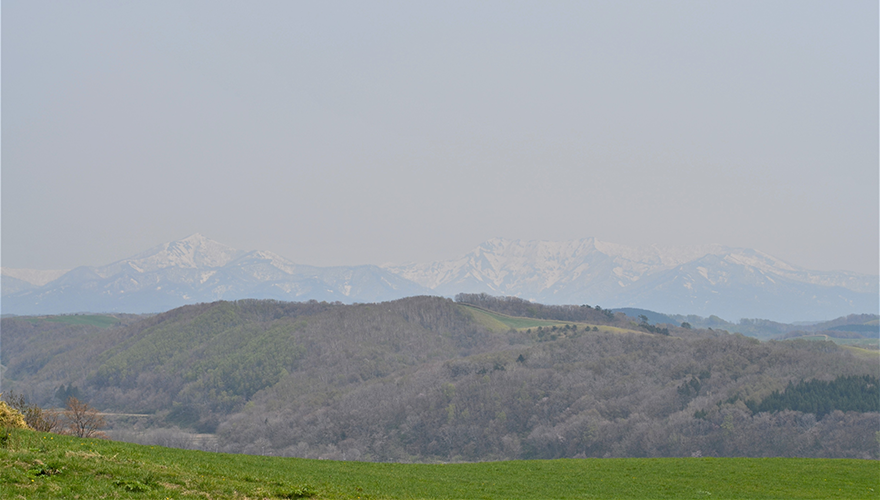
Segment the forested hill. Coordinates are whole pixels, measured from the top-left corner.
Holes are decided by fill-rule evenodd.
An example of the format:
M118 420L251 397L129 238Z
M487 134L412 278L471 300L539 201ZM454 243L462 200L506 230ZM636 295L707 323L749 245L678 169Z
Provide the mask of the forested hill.
M3 389L21 392L39 404L52 405L54 396L75 391L91 404L105 411L154 415L125 425L147 437L159 427L176 426L186 432L215 433L218 450L327 458L393 461L442 461L593 456L783 455L878 458L874 437L880 408L867 412L824 406L822 415L792 410L752 412L762 400L804 380L880 375L875 356L825 342L765 342L725 332L671 327L661 332L624 315L586 306L544 306L523 301L461 296L458 302L436 297L417 297L375 304L292 303L248 300L187 306L154 316L127 319L114 326L67 325L38 318L3 318Z
M613 311L604 309L597 305L593 307L586 305L546 305L528 301L514 296L496 297L484 293L476 294L459 293L455 298L456 302L473 305L478 307L512 316L567 321L584 322L613 323L615 318Z

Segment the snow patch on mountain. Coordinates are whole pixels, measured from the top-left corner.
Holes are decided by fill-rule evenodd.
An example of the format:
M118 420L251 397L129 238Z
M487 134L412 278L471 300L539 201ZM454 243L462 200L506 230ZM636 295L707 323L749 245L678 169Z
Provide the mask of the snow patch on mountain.
M632 247L614 243L599 241L593 238L563 242L511 240L496 238L486 242L464 256L452 260L425 264L391 265L383 266L388 270L431 289L436 289L449 284L462 282L471 277L478 281L492 284L492 288L499 290L514 290L529 283L536 293L561 285L597 277L590 274L604 263L610 262L614 264L610 270L619 280L620 286L627 286L654 272L669 269L709 254L722 254L729 249L719 245L709 245L697 247L671 248L655 246Z
M189 269L216 268L224 266L245 252L241 251L216 242L196 233L184 239L159 245L132 257L101 267L95 268L95 272L99 275L106 278L119 273L126 267L140 273L146 273L168 268Z
M878 309L878 277L844 272L808 271L756 250L710 245L674 248L655 246L633 247L589 238L564 242L491 239L458 258L431 263L323 268L297 264L269 251L242 252L196 234L179 241L167 243L106 266L77 268L68 272L48 271L39 279L56 278L39 287L24 282L40 274L4 268L3 311L18 314L44 314L87 311L158 312L188 303L248 298L372 302L425 294L452 296L460 292L515 296L549 304L600 304L605 307L637 307L673 313L717 315L731 319L757 317L781 320L813 320Z

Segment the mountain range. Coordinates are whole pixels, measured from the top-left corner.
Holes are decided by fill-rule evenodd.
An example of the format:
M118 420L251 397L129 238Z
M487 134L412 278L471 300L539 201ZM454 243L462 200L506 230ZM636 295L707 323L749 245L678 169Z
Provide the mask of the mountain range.
M160 245L139 254L105 266L76 268L68 271L43 271L2 268L2 313L24 315L88 312L158 312L193 303L250 298L290 301L375 302L417 295L452 296L461 292L513 296L549 304L601 304L605 307L635 307L678 314L717 315L728 319L761 317L778 321L815 321L856 313L877 313L880 300L878 277L848 272L825 272L806 270L756 250L715 245L677 248L624 246L590 238L563 242L492 239L457 259L428 263L322 267L297 264L269 251L242 251L195 234L184 239Z

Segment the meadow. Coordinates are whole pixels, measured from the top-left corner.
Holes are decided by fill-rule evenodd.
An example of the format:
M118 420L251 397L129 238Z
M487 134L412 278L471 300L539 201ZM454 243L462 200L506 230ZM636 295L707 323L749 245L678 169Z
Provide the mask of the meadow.
M493 331L524 330L540 327L546 328L572 326L583 328L596 326L601 331L620 333L645 333L636 330L611 326L606 324L577 321L563 321L512 316L468 305L460 305L463 309L469 311L476 322Z
M112 316L100 315L74 314L76 315L62 315L38 317L29 318L28 321L35 323L43 321L73 325L95 326L99 328L107 328L119 324L120 320Z
M830 337L827 335L824 334L820 335L815 335L800 337L805 340L818 341L829 341L839 345L857 348L864 350L868 350L873 351L872 355L876 356L878 348L880 350L880 341L876 338L846 338Z
M397 464L319 460L211 453L24 431L10 431L0 437L0 488L3 498L127 498L150 499L185 498L446 499L554 499L597 498L638 499L702 498L723 499L797 499L880 498L879 462L866 460L778 458L728 458L572 459L443 464Z

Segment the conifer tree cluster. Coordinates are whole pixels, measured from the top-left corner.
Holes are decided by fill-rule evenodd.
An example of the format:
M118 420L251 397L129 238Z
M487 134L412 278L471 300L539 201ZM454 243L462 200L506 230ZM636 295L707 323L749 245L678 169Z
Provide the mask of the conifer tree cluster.
M880 384L877 377L866 376L841 376L832 381L824 381L816 379L795 384L789 383L784 392L775 391L759 403L753 400L746 402L747 407L755 414L762 412L776 412L784 410L791 410L814 414L820 419L827 414L837 410L843 411L870 412L880 411Z

